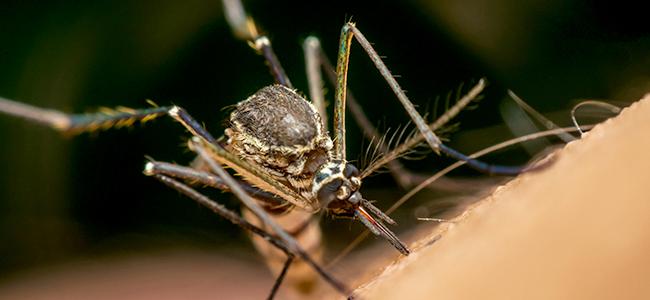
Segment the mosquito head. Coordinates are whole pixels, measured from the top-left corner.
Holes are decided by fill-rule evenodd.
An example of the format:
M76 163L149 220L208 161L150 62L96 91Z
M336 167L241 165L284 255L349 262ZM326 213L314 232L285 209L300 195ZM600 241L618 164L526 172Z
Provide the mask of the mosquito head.
M341 160L333 160L322 165L313 177L312 188L312 192L318 199L322 206L330 209L333 213L337 214L337 210L347 211L349 207L357 205L361 196L357 196L361 183L358 169L353 165Z
M318 199L322 206L335 216L352 218L360 220L368 229L376 235L381 236L388 240L398 251L405 255L409 255L409 249L382 223L397 224L393 220L376 207L369 201L363 198L359 190L361 183L358 169L353 165L341 160L334 160L323 165L319 170L314 177L312 185L312 192Z

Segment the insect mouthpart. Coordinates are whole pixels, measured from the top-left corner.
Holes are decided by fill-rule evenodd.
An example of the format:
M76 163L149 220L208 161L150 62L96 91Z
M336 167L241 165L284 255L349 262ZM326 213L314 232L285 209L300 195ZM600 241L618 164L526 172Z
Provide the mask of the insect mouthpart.
M345 161L338 160L334 160L322 166L314 178L314 192L322 206L335 216L352 218L360 220L373 234L380 236L386 239L399 251L404 255L408 255L410 251L404 243L400 241L394 233L384 225L384 222L393 225L397 223L369 201L363 198L359 190L361 183L357 168Z
M373 234L380 236L384 238L395 247L398 251L404 255L409 255L410 251L406 245L389 229L380 221L384 221L392 225L397 223L379 209L373 205L367 199L361 199L359 206L358 205L354 212L355 218L360 220ZM376 218L370 214L375 214Z

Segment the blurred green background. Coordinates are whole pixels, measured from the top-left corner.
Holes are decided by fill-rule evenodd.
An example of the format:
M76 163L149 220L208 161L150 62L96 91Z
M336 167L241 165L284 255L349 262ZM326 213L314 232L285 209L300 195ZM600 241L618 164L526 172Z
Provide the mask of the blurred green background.
M644 11L630 1L611 4L601 1L455 1L383 1L361 2L339 1L246 1L247 8L271 39L287 72L298 89L307 92L301 43L309 34L319 36L328 56L334 61L341 25L351 17L374 45L420 109L431 108L437 96L445 96L464 82L468 84L485 75L491 84L479 108L462 114L460 131L450 136L452 146L468 153L513 136L501 123L507 87L563 126L569 123L568 109L580 99L605 99L624 106L650 90L650 31ZM273 81L262 61L246 44L232 37L223 17L220 1L3 1L0 12L0 96L70 112L85 112L101 106L147 107L145 99L152 99L163 106L172 103L182 105L216 135L221 134L227 113L224 109ZM0 277L19 271L77 258L151 251L174 248L199 248L211 251L253 251L243 234L235 227L141 173L146 154L160 160L188 163L193 157L182 145L188 135L177 125L163 118L144 126L67 138L47 129L0 114ZM348 83L372 120L384 129L408 122L405 114L361 49L354 45ZM395 188L390 176L380 175L364 181L364 193L384 208L405 192ZM332 222L327 239L333 243L347 243L360 228L348 221ZM359 157L364 144L354 123L349 122L349 157ZM527 161L526 152L517 150L488 158L492 162L518 164ZM427 174L446 165L450 160L431 159L408 165ZM236 201L229 195L210 194L235 209ZM401 219L413 219L412 206L400 212ZM474 171L465 171L457 175L476 176Z

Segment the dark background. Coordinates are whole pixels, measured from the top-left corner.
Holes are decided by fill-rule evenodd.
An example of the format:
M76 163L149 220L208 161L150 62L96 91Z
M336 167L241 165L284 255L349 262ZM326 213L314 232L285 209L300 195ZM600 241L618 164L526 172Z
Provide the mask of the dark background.
M435 99L486 75L490 83L486 96L477 109L464 113L460 118L461 130L450 136L452 146L468 153L513 136L502 124L501 111L507 110L506 86L561 125L569 124L569 109L581 99L602 99L624 106L650 90L650 30L642 9L620 0L613 6L601 2L571 1L480 1L462 0L446 4L421 1L384 1L362 2L338 1L246 1L249 12L269 35L289 76L299 90L307 92L301 43L309 35L319 36L328 56L334 62L340 27L351 17L383 56L413 101L423 110L432 107ZM85 112L101 106L147 107L145 99L152 99L161 105L180 104L218 136L228 113L224 109L273 81L262 61L246 44L233 38L224 20L219 1L164 1L149 1L11 1L3 3L0 12L0 96L68 112ZM176 124L164 118L143 126L66 138L52 130L2 115L0 119L0 275L82 257L132 253L184 247L223 251L253 252L243 234L235 227L141 173L147 154L159 160L187 163L193 156L182 146L188 135ZM357 44L352 49L349 84L371 119L383 130L408 122L405 113ZM380 201L378 205L384 208L403 194L385 174L364 181L364 193ZM333 244L348 242L360 228L348 221L332 222L327 239ZM521 164L531 157L523 151L515 150L486 158L495 163ZM348 157L358 157L364 144L353 122L349 122ZM430 173L448 164L450 160L431 159L408 165L418 171ZM236 202L231 196L214 193L214 197L236 209ZM413 219L414 204L400 212L400 219ZM456 176L477 176L476 172L464 170Z

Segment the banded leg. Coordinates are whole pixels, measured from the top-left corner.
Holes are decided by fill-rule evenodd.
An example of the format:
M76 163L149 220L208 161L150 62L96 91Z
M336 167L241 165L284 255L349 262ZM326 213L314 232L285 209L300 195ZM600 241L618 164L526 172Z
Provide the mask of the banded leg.
M26 104L3 98L0 98L0 112L41 124L65 133L73 133L90 132L98 130L107 130L113 128L118 128L131 126L136 122L146 122L164 115L168 115L183 125L189 131L194 135L197 136L210 143L217 143L216 139L195 120L183 109L177 106L165 107L155 107L143 109L136 109L121 107L114 109L102 108L98 113L78 114L68 114L55 110L42 108Z
M155 107L144 109L134 109L123 107L119 107L115 109L102 108L99 112L86 114L67 114L56 110L43 108L38 107L0 97L0 113L3 113L47 126L61 132L74 134L84 132L88 132L113 128L118 128L131 126L136 122L141 122L143 123L163 115L167 114L171 107Z
M341 33L340 43L337 64L337 84L335 96L335 112L334 116L335 128L335 143L334 147L337 157L345 159L345 106L347 90L347 75L351 42L353 37L356 39L369 56L371 60L384 78L417 127L424 139L435 152L442 152L456 159L464 161L470 166L480 171L492 174L513 175L519 174L530 169L526 167L498 166L492 165L473 159L443 144L422 118L374 49L360 31L350 22L343 26Z
M256 25L253 19L247 15L245 10L240 0L223 0L223 5L226 19L232 30L234 35L238 38L247 41L249 44L258 54L263 56L266 61L269 68L277 83L292 88L293 87L290 81L273 50L270 40L266 36L259 33Z
M149 109L132 109L120 108L113 110L89 114L66 114L59 111L41 108L5 99L0 97L0 112L37 122L63 132L76 132L90 131L130 125L137 121L144 122L163 115L168 115L185 127L192 135L200 139L210 146L211 150L241 174L252 180L264 190L279 196L284 199L307 210L317 210L314 204L301 197L285 186L274 181L258 168L243 161L226 151L206 129L183 109L177 106L167 107L157 107Z

